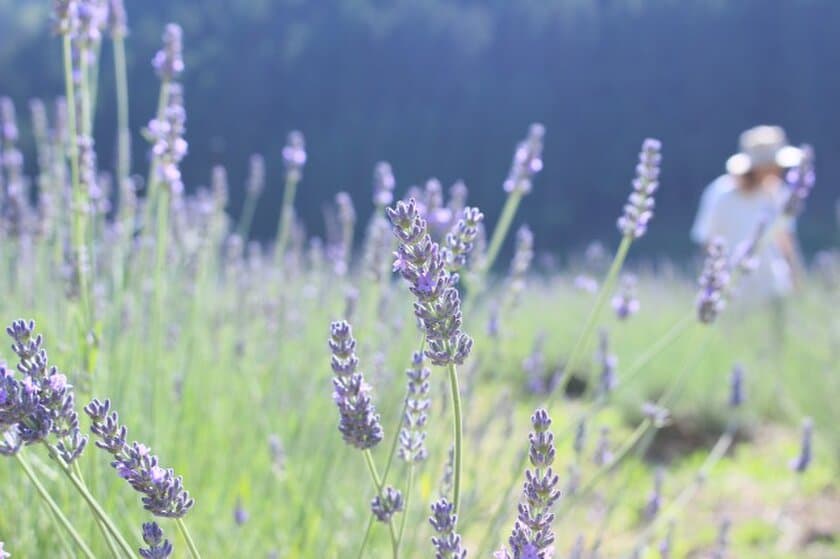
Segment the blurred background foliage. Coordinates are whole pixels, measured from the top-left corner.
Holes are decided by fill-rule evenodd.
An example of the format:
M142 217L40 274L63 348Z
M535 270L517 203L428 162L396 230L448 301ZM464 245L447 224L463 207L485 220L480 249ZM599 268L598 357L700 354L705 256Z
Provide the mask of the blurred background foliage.
M268 157L270 186L258 211L255 232L264 238L274 234L281 193L280 151L288 131L297 127L307 135L310 158L297 208L311 230L321 231L321 204L340 188L353 194L362 220L367 217L372 168L377 159L393 163L400 191L435 175L447 185L462 177L471 188L471 203L480 205L493 223L502 205L501 188L514 146L533 120L547 124L546 167L519 218L533 225L539 249L560 252L599 238L615 239L612 225L629 188L638 145L649 134L665 141L663 183L653 235L639 248L642 254L690 255L688 230L701 189L720 172L742 129L763 122L783 124L794 142L810 141L817 149L819 184L799 232L809 254L837 241L835 216L840 176L840 32L840 2L833 0L415 0L148 0L126 2L130 20L129 64L136 172L146 159L146 146L138 132L153 113L158 87L149 64L166 21L178 21L185 29L189 155L182 167L190 187L209 182L211 165L226 164L232 183L231 211L238 216L249 153L260 152ZM33 91L48 95L62 92L58 41L49 37L48 0L0 0L0 93L11 95L21 108ZM110 52L106 48L97 127L98 138L114 138L115 113ZM114 146L99 142L100 161L109 167Z

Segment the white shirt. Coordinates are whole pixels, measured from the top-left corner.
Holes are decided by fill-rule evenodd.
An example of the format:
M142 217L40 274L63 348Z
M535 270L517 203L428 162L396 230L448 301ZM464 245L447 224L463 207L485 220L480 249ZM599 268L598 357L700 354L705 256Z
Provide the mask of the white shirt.
M707 187L702 196L697 216L691 231L692 240L704 245L716 237L723 237L730 253L742 242L750 240L762 220L773 226L767 231L757 254L758 266L754 271L738 280L737 290L739 299L761 300L788 294L792 289L792 271L775 238L780 227L793 231L794 221L789 219L775 219L783 204L785 195L781 184L748 192L738 188L734 177L727 174L718 178Z

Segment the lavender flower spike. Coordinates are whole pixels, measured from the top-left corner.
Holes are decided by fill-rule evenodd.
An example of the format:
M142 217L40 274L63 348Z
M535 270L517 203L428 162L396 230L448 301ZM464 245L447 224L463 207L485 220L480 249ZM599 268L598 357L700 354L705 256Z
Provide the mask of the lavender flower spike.
M725 242L720 238L715 238L709 244L703 270L699 279L700 290L697 297L698 318L702 323L711 324L725 307L730 279L730 273Z
M461 538L456 532L457 516L454 510L454 505L445 499L441 499L431 506L432 513L429 520L437 535L432 538L432 543L436 551L435 555L435 559L465 559L467 555L467 551L462 547Z
M305 140L303 134L299 131L293 130L288 136L286 144L282 150L282 156L286 172L286 181L296 183L300 181L302 177L303 168L307 159L307 154L305 148Z
M163 532L156 522L143 523L142 532L142 537L148 548L143 548L139 549L140 556L144 559L167 559L173 551L173 547L169 540L165 539Z
M649 138L643 142L639 158L639 163L636 168L637 175L633 183L633 190L624 208L624 212L617 222L618 229L624 236L636 240L645 234L649 222L653 215L653 209L655 204L653 196L659 185L658 179L660 170L661 156L661 141Z
M812 446L813 434L813 420L807 417L803 422L802 427L801 446L799 455L795 459L791 461L790 466L793 471L800 474L804 473L808 468L812 460L813 452Z
M387 524L395 513L402 511L404 504L401 492L390 486L386 486L383 491L382 496L376 496L371 502L371 510L378 521Z
M516 192L523 195L527 194L531 191L533 177L542 170L543 166L542 156L545 127L541 124L535 123L530 126L527 138L518 145L514 153L514 157L508 177L504 183L504 190L508 193Z
M537 409L531 419L534 430L529 436L530 444L529 457L533 470L526 470L525 475L526 480L523 489L523 499L518 508L518 515L509 541L510 551L504 549L495 555L500 559L522 559L530 557L537 559L546 559L555 538L551 525L554 519L553 506L560 496L557 486L559 479L551 467L555 457L554 435L549 429L552 420L544 409Z
M613 298L611 302L614 312L619 320L625 320L637 313L640 307L640 304L636 295L636 287L637 281L635 276L631 274L626 274L622 277L620 291Z
M332 322L329 344L332 353L331 366L335 374L333 381L333 398L339 410L339 429L345 442L363 451L374 447L383 439L383 432L378 415L370 397L370 387L364 380L362 373L357 371L358 359L355 353L356 342L352 335L351 326L345 321Z
M735 408L740 407L744 401L744 389L743 385L744 369L739 365L735 365L731 373L730 382L730 394L729 403L730 407Z
M406 401L406 410L399 438L399 457L406 462L422 462L427 456L427 451L425 445L426 434L424 429L427 421L427 414L430 407L430 401L428 397L430 385L429 381L430 373L429 369L423 366L423 355L417 351L413 356L412 367L405 372L409 380Z
M399 201L394 208L387 208L387 214L393 226L393 233L401 243L395 255L394 271L398 271L410 285L410 290L417 299L414 306L416 315L425 331L428 347L426 354L434 365L463 364L472 347L472 339L461 330L462 321L460 296L457 287L457 275L450 274L446 269L443 251L430 237L426 220L421 217L414 198L407 202Z
M375 206L381 208L390 205L393 201L394 196L393 194L396 184L391 165L388 162L382 161L377 163L374 169L373 200Z
M485 215L478 208L472 207L467 207L463 209L462 216L457 222L446 236L446 251L445 258L449 266L449 270L454 273L466 266L469 255L473 248L478 232L478 228Z
M791 217L795 217L803 211L805 201L809 195L815 183L814 158L814 152L812 147L806 144L801 147L802 157L798 166L790 170L786 178L791 187L791 191L783 209L784 213Z
M152 61L152 64L156 72L162 81L169 82L178 79L184 70L183 51L183 35L182 28L173 22L165 26L163 37L163 48L156 53Z
M127 441L127 428L120 424L117 412L111 410L110 400L101 401L94 399L84 410L91 419L91 431L100 438L95 445L115 457L111 464L118 474L130 484L134 490L143 495L142 501L145 509L158 517L181 518L193 507L194 501L183 487L183 479L175 475L173 470L161 467L157 456L151 454L150 449L143 444L136 441L129 445Z

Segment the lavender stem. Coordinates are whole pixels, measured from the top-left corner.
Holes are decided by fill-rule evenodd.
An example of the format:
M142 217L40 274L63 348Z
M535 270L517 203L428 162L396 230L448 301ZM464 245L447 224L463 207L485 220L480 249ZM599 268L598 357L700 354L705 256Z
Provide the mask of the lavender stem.
M96 559L93 553L64 514L49 494L25 458L22 451L14 454L15 458L21 466L27 476L35 487L40 496L44 501L56 519L68 533L87 559Z
M190 554L193 559L200 559L200 555L191 535L184 522L183 517L175 518L175 522L178 528L187 544Z
M382 499L384 483L378 472L370 450L368 447L363 453L372 479L377 490L377 493ZM394 527L393 518L389 518L388 523L391 539L393 559L398 559L399 554L398 543L396 532Z
M453 404L454 457L453 462L453 500L454 510L456 513L460 512L460 494L462 463L462 445L463 425L461 403L461 398L457 370L454 362L449 362L448 367L451 397Z

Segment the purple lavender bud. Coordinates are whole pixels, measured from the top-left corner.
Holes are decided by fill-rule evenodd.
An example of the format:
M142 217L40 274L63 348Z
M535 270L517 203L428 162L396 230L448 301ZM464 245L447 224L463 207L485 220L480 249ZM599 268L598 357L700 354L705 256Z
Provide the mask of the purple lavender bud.
M184 70L183 51L183 35L182 28L178 25L174 23L166 24L162 39L163 43L163 48L156 53L152 61L153 67L161 80L165 82L169 82L178 79Z
M468 189L466 185L462 180L458 180L450 187L448 207L450 211L453 215L460 215L465 208L468 195Z
M602 427L600 430L600 434L596 445L593 457L593 462L600 467L604 467L612 463L614 456L611 445L610 438L610 430L606 427Z
M729 405L734 408L740 407L744 401L744 388L743 384L744 370L740 365L735 365L731 373L730 380L730 390Z
M186 113L179 95L171 95L168 106L164 112L163 118L150 121L147 130L149 138L152 143L152 153L158 159L157 179L167 188L171 195L178 196L183 193L184 187L179 166L182 159L186 156L188 149L188 144L184 137L185 133ZM172 89L179 89L173 84Z
M730 279L730 271L725 242L718 237L711 241L707 249L707 254L703 269L698 281L700 288L697 298L698 317L701 322L707 324L712 324L725 307Z
M527 277L534 255L534 236L528 225L523 225L517 230L516 237L516 249L510 267L510 288L516 297L525 290Z
M331 366L335 374L333 381L333 399L339 410L339 429L345 442L361 450L372 448L382 440L383 433L379 418L370 396L370 387L364 380L362 373L356 371L358 360L355 354L355 341L352 336L352 329L346 321L332 322L330 332Z
M75 34L79 24L78 17L78 0L54 0L53 5L54 6L52 16L55 32L62 35L69 34Z
M656 468L654 475L654 483L653 488L648 497L644 510L644 516L647 521L650 522L655 518L661 509L662 501L662 489L664 474L664 470L661 468Z
M672 519L669 523L666 535L659 544L658 548L660 555L660 559L671 559L673 546L674 532L674 522Z
M590 276L581 274L575 277L574 282L574 287L579 290L583 291L587 293L593 294L597 292L599 288L598 281L594 278Z
M468 207L463 209L462 216L457 222L446 236L446 252L445 256L450 272L454 273L467 265L468 258L473 248L478 231L479 224L483 221L484 215L478 208Z
M0 141L4 150L8 149L9 145L17 143L19 134L17 123L15 107L11 99L7 97L0 97Z
M616 387L618 383L617 374L617 369L618 361L617 357L609 352L609 337L606 330L600 330L600 338L598 354L598 360L600 365L601 371L599 379L599 394L603 397L608 396Z
M393 201L394 196L393 193L396 185L395 180L391 166L388 162L383 161L377 163L374 169L373 192L373 202L376 207L381 208L390 205Z
M303 169L307 159L304 136L300 131L294 130L288 134L287 142L282 151L282 156L286 172L286 181L296 183L301 180Z
M101 41L102 37L102 32L107 22L108 16L108 4L99 0L77 0L78 32L77 38L87 47L91 44Z
M245 524L249 519L249 515L243 506L241 498L238 497L235 505L233 514L234 520L237 526L241 526Z
M173 550L173 547L169 540L164 539L163 532L156 522L143 523L142 532L142 537L148 548L143 548L139 549L140 556L145 559L164 559L169 558Z
M404 506L403 499L401 492L390 486L384 488L382 496L376 496L371 502L371 508L372 512L378 521L384 523L388 523L394 514L402 511Z
M124 4L124 0L108 0L108 27L112 37L123 37L128 34L127 16Z
M407 462L420 462L426 459L427 455L425 444L426 433L425 428L430 402L428 397L430 385L429 381L430 373L429 369L424 367L422 353L417 352L413 355L412 367L406 371L408 382L407 394L405 403L406 409L403 421L403 427L400 433L399 442L399 457Z
M804 473L808 468L812 460L813 450L812 451L813 428L813 420L810 418L803 419L800 452L798 456L790 462L790 466L793 471L799 474Z
M174 471L160 466L158 458L144 445L135 441L130 445L126 443L127 427L120 425L117 411L112 411L109 399L101 402L95 398L84 410L91 419L91 431L100 438L95 444L115 457L111 464L120 476L128 482L134 490L143 495L142 500L145 509L159 517L181 518L193 507L194 501L183 487L183 479L179 476L175 476Z
M583 418L576 424L575 436L573 440L573 448L575 455L579 458L584 450L586 439L586 422Z
M454 509L454 505L445 499L441 499L431 506L432 513L429 520L437 535L432 538L432 543L435 549L435 559L464 559L467 555L467 551L462 546L461 537L456 533L457 517Z
M542 170L543 166L542 156L545 127L541 124L535 123L530 126L527 138L518 145L515 151L513 160L508 177L504 183L504 190L508 193L516 192L522 195L528 194L531 190L533 177Z
M664 407L652 402L644 402L641 407L642 415L658 429L667 425L670 421L670 411Z
M620 232L626 237L637 239L645 234L649 222L653 215L654 201L653 196L659 185L658 181L661 159L661 141L649 138L643 142L639 158L639 163L636 168L637 175L633 183L633 190L625 206L623 215L618 219L617 225Z
M636 295L636 287L637 281L635 276L631 274L626 274L622 277L620 291L613 298L611 303L616 315L619 320L625 320L637 313L640 307L640 304Z
M546 394L549 388L546 381L545 374L545 360L543 350L545 335L544 333L540 333L535 340L533 349L529 355L522 361L522 367L525 373L527 381L527 387L530 392L534 394Z
M814 158L814 152L812 147L806 144L801 147L802 155L799 165L788 172L786 179L790 187L790 192L784 206L783 211L787 216L794 217L798 216L803 210L805 201L813 188L815 183Z
M393 226L393 233L400 242L395 258L394 268L410 285L409 289L416 296L415 313L425 331L428 347L426 354L434 365L462 364L472 348L472 339L461 330L462 319L460 295L457 288L457 276L447 272L441 247L430 238L426 221L420 216L415 200L407 202L399 201L394 208L387 208L387 214Z
M525 482L523 488L523 499L518 508L518 514L508 544L511 551L506 556L516 558L531 556L543 559L555 540L551 525L554 519L553 506L560 496L557 486L559 478L553 471L551 466L555 458L554 436L548 429L552 421L544 409L537 409L531 419L534 431L529 435L530 446L529 457L533 470L527 469L525 473Z
M266 176L265 163L263 156L259 154L252 154L249 160L249 171L246 189L250 196L259 196L264 189Z

